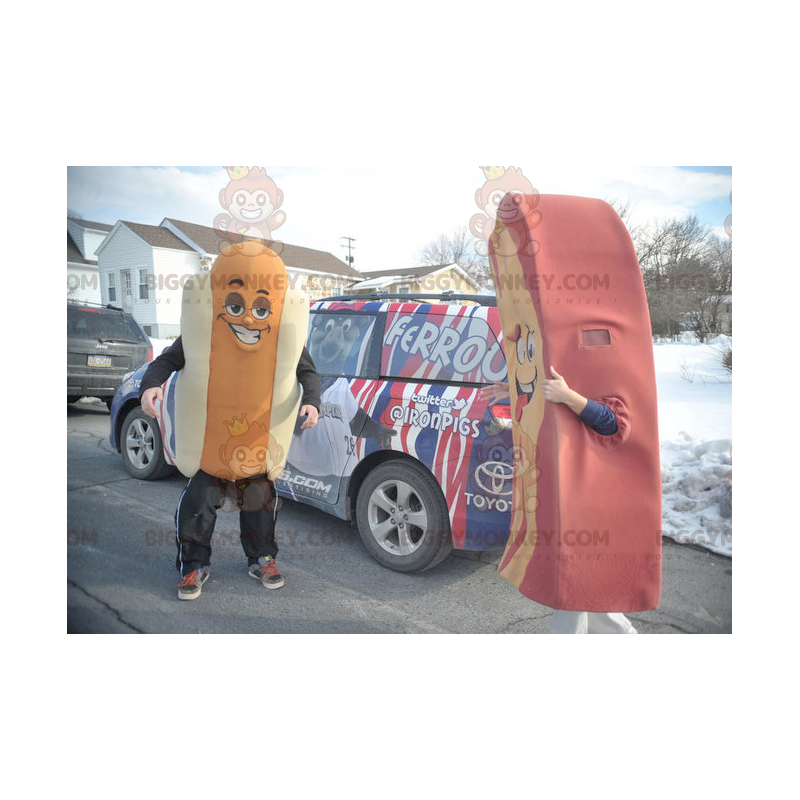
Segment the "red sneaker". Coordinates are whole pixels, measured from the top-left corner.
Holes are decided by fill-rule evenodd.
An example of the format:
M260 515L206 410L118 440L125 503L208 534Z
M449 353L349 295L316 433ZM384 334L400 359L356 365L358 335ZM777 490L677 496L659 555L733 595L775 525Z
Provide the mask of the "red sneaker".
M209 567L204 567L199 570L193 571L184 577L178 586L178 598L181 600L193 600L200 596L203 585L209 577Z
M284 586L285 581L275 564L275 560L270 557L264 557L249 566L248 574L255 579L259 580L264 587L268 589L278 589Z

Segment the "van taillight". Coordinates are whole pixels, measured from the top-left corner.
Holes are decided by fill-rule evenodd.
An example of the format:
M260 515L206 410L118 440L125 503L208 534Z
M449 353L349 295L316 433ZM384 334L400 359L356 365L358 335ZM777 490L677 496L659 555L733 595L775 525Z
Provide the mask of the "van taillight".
M497 419L506 420L511 420L511 410L510 405L496 403L491 406L492 413Z
M153 360L153 355L154 351L152 347L149 347L147 353L147 362L149 362Z
M496 403L488 407L489 411L498 430L511 427L512 423L511 408L509 404L504 404Z

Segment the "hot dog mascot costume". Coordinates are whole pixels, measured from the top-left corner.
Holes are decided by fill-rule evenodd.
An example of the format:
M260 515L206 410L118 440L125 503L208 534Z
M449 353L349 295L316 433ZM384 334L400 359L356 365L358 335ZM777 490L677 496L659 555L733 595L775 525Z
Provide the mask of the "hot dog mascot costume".
M207 577L216 512L228 502L240 511L240 540L248 560L248 573L268 588L280 588L285 583L274 562L277 549L274 532L278 503L273 482L283 471L301 403L318 412L320 385L314 364L305 348L309 314L307 297L290 285L284 264L276 253L255 240L245 240L219 255L209 273L198 274L186 283L183 294L180 338L151 364L142 381L140 396L163 385L163 400L160 415L164 443L176 466L190 480L180 498L176 515L177 566L183 577L178 593L179 599L195 599Z
M536 465L514 478L510 536L498 571L526 597L555 609L592 612L631 612L656 609L660 598L661 487L655 375L649 313L638 260L628 232L615 211L604 201L578 197L538 195L527 198L527 207L536 210L522 218L498 222L489 242L489 256L496 288L507 362L514 446L524 451L521 458ZM544 401L541 385L553 366L574 390L611 408L617 419L617 433L606 437L589 428L562 404Z
M199 470L221 478L246 478L265 473L272 481L283 471L302 395L295 373L308 331L308 301L303 293L290 287L283 262L274 252L251 241L218 256L207 281L186 282L180 328L186 362L175 387L176 467L189 478Z

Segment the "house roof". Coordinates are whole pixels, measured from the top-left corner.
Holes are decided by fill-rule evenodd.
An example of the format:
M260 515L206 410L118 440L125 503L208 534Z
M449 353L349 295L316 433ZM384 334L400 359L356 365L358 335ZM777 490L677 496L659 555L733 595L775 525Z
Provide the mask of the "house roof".
M328 252L283 243L283 249L280 255L287 267L357 279L363 278L362 274L357 271ZM183 233L207 253L218 253L221 241L219 231L213 228L170 218L165 218L164 222L168 222ZM239 237L231 236L231 241Z
M69 217L67 219L77 225L84 228L101 232L110 232L114 226L110 224L88 221L81 218Z
M194 249L165 227L148 225L126 221L121 221L117 224L122 224L142 239L148 244L154 247L188 251L193 251Z
M390 275L386 277L374 277L354 284L350 289L354 291L358 291L371 289L378 290L389 286L398 280L398 276Z
M91 266L97 268L97 260L88 260L84 258L77 246L76 246L69 233L67 233L67 263Z

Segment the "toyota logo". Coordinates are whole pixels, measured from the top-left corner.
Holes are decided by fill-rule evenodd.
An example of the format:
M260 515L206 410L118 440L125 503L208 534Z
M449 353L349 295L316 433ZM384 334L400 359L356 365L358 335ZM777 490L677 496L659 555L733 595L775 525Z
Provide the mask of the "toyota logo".
M508 496L512 494L511 480L514 474L515 468L510 464L498 461L485 461L476 468L474 475L475 484L486 493L498 496Z

